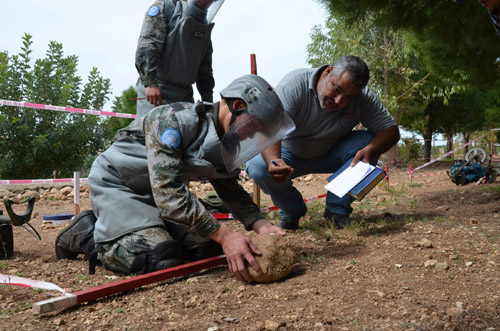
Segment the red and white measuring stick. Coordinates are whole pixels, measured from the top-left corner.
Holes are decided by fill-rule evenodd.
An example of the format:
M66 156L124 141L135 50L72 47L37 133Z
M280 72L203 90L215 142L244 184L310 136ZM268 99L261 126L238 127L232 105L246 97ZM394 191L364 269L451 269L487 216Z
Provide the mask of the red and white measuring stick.
M66 295L66 291L60 287L52 283L43 281L29 279L27 278L2 274L0 274L0 284L4 284L9 285L26 287L36 289L51 291L58 291Z
M135 114L121 113L105 111L91 110L79 108L66 107L41 104L32 103L21 101L16 101L6 100L0 99L0 105L18 107L37 109L46 110L50 110L64 112L70 112L75 113L95 115L102 116L119 117L124 118L135 118L136 116Z
M226 265L227 261L225 254L219 256L213 257L153 272L91 288L79 291L72 294L67 293L62 296L38 302L33 305L33 314L42 314L72 307L81 303L88 302L110 295L127 291L143 286L172 278L186 275L212 267Z

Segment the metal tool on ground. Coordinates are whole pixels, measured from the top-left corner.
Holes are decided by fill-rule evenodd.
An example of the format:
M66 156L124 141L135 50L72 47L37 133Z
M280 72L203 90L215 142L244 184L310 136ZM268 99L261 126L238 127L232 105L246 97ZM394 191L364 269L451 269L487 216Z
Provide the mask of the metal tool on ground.
M3 200L5 208L7 215L0 215L0 224L9 224L17 226L21 226L26 229L29 233L37 239L41 241L41 237L34 227L29 223L33 211L35 200L35 196L30 196L25 198L18 202L16 202L7 198ZM12 205L15 204L22 204L24 203L28 203L27 210L23 213L18 215L14 211Z
M62 296L38 302L33 305L33 314L42 314L65 309L75 306L81 303L88 302L110 295L127 291L146 285L176 277L184 276L194 272L200 271L209 268L227 264L227 260L225 255L222 255L205 259L142 275L91 288L73 293L67 293Z

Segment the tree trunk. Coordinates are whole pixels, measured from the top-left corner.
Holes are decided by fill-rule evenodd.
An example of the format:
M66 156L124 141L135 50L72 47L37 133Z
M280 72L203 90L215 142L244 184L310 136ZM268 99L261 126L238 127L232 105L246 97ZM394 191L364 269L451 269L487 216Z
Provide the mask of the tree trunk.
M386 100L389 100L390 92L390 77L391 73L387 58L385 56L384 67L384 95ZM398 146L397 142L394 146L389 149L386 153L388 161L396 162L398 155ZM387 38L387 31L385 28L383 31L383 37L385 48L389 49L389 45ZM398 119L397 108L394 115L395 122L398 123Z
M424 133L423 135L424 141L424 161L426 162L430 161L432 146L432 135L433 133L432 120L430 117L429 120L427 124L427 129Z
M470 134L468 133L464 133L463 136L464 140L464 144L467 144L470 140ZM464 148L464 158L465 156L469 150L469 145L466 145Z
M446 152L449 152L453 150L453 134L451 133L446 133ZM450 157L453 158L453 154L450 154Z

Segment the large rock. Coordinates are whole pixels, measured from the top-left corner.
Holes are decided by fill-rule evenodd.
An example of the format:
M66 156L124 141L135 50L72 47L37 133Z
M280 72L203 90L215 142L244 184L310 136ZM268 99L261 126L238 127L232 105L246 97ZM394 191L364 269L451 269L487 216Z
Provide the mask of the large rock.
M262 269L263 273L259 275L250 265L247 269L254 282L270 282L282 279L290 273L295 260L295 255L291 247L286 238L273 234L256 234L250 237L262 254L261 256L256 256L256 259Z

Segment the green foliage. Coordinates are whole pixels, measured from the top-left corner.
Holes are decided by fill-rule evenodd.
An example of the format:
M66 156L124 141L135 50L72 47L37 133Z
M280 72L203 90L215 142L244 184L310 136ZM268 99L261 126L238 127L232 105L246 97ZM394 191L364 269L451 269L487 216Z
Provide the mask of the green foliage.
M366 15L354 24L349 25L342 16L332 12L324 27L319 25L314 27L311 34L311 42L308 46L308 62L315 67L325 64L334 62L340 57L346 55L355 55L363 59L370 69L370 86L381 98L384 104L394 116L398 118L398 108L403 100L398 100L397 96L402 95L407 87L412 84L411 75L415 72L410 66L412 55L403 40L401 34L391 29L381 29L375 25L375 18L371 15Z
M371 72L370 87L375 90L398 124L408 131L419 133L425 140L423 155L425 159L430 159L431 141L434 134L441 133L451 136L461 133L469 135L479 130L484 130L491 123L500 123L499 111L500 105L498 90L499 75L497 58L500 51L498 39L484 9L476 3L467 3L459 6L452 1L435 1L432 6L423 0L397 2L378 0L373 1L347 0L319 0L331 10L324 27L316 25L311 34L311 42L308 48L310 63L314 66L332 62L340 56L350 54L356 55L366 60ZM478 31L482 32L482 36L477 36ZM408 154L403 157L414 157Z
M418 140L414 139L402 139L403 143L398 146L398 155L400 160L404 163L408 164L415 160L416 160L421 157L422 153L422 147L418 142Z
M136 105L137 91L134 86L130 86L130 87L123 91L121 96L115 98L112 109L114 112L132 114L136 114ZM133 119L122 118L116 117L110 117L105 120L103 124L106 128L107 132L109 138L112 139L117 131L122 128L125 127L131 123Z
M80 170L86 157L97 154L104 146L105 131L100 125L102 120L99 116L2 106L0 116L0 148L3 152L0 161L0 178L46 178L51 176L55 170L61 176L71 176L73 172ZM30 57L32 40L30 34L24 34L22 51L17 55L10 56L7 52L0 52L0 98L10 100L22 100L27 102L89 109L101 109L107 100L110 92L110 81L101 77L97 68L93 68L88 77L88 82L82 87L82 79L76 75L78 59L75 55L65 56L62 44L53 41L49 43L45 58L35 60L33 65Z
M491 21L485 9L476 1L464 1L458 6L454 0L435 0L431 2L424 0L405 0L397 1L375 0L370 1L356 0L319 0L333 13L342 16L347 25L352 25L368 15L375 15L375 25L381 28L390 28L408 33L405 39L411 48L419 54L419 61L424 65L424 71L431 72L441 77L457 80L467 77L468 82L476 86L487 86L498 80L499 75L497 59L500 52L500 46Z

